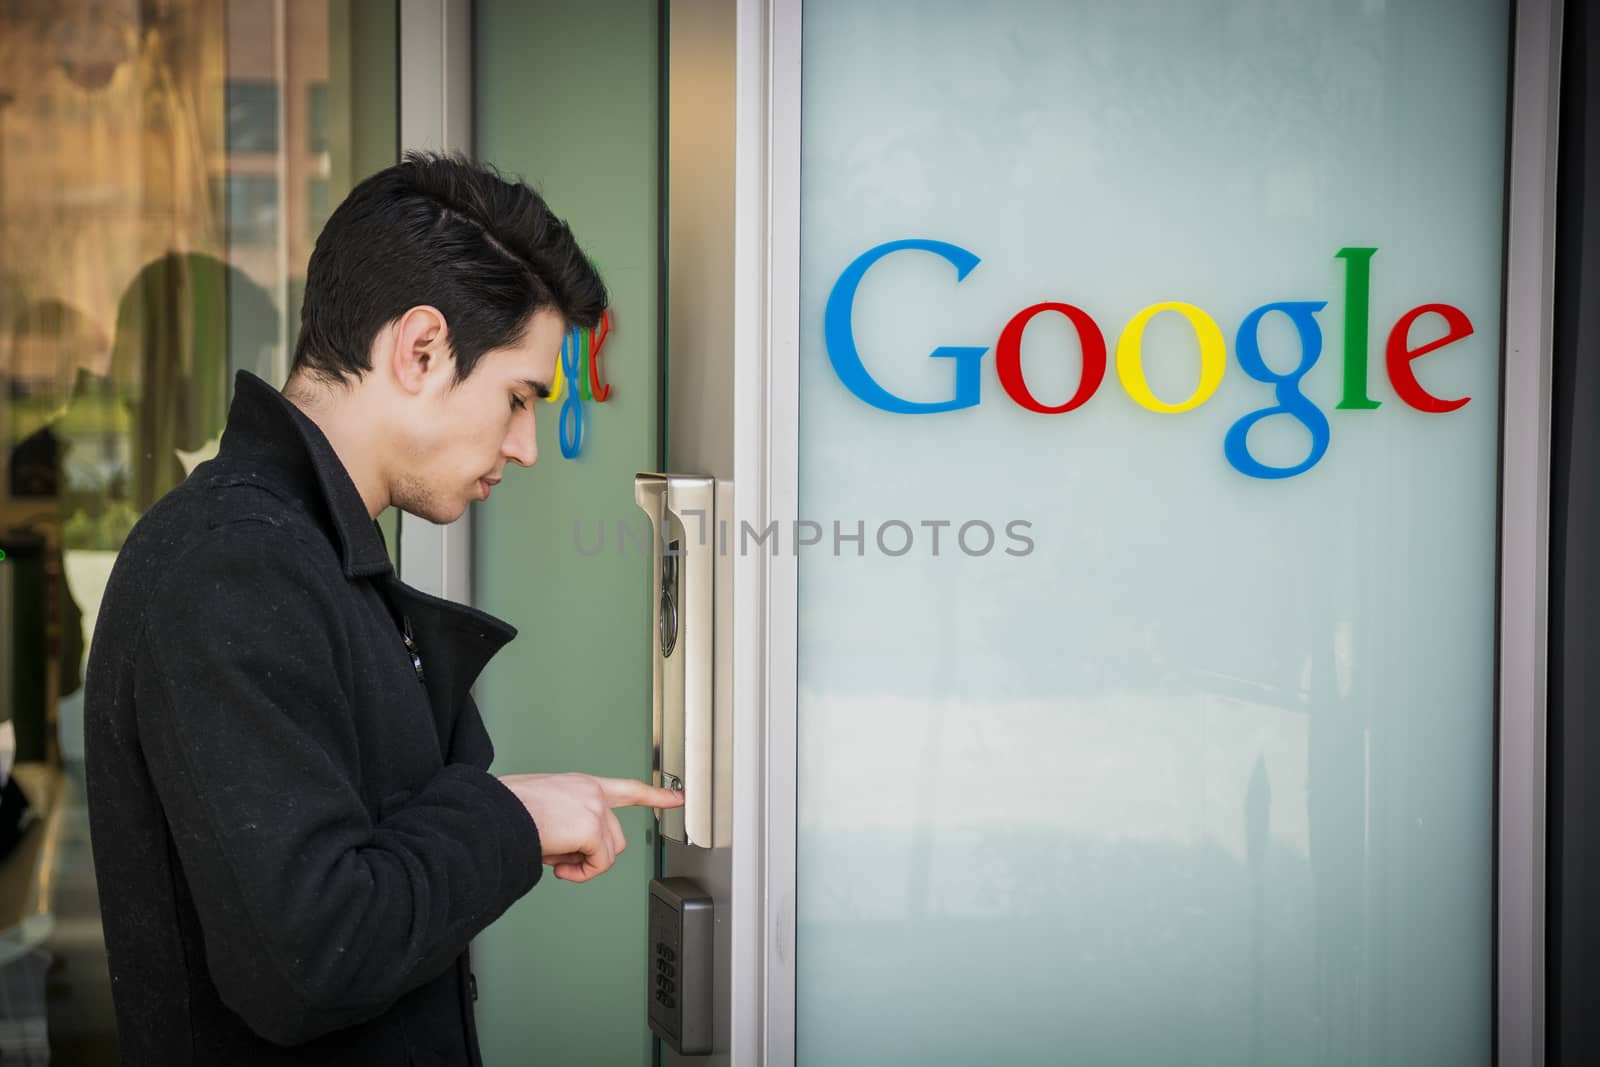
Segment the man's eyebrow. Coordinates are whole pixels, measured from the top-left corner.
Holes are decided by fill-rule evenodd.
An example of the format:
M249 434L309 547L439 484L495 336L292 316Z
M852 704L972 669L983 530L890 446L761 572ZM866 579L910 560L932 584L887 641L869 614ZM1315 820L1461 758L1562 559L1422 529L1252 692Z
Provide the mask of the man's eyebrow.
M530 379L524 379L519 383L531 391L532 391L537 398L542 399L548 398L550 394L550 387L540 382Z

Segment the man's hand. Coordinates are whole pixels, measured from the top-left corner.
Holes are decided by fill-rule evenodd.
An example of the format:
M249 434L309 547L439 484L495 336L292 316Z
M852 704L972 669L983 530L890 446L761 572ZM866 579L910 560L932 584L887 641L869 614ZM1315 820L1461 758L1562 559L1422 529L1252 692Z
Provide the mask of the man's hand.
M576 773L507 775L499 778L526 807L539 829L544 863L552 866L555 877L582 883L608 870L627 846L622 829L612 809L625 806L678 807L683 804L683 793L656 787L631 779L605 778Z

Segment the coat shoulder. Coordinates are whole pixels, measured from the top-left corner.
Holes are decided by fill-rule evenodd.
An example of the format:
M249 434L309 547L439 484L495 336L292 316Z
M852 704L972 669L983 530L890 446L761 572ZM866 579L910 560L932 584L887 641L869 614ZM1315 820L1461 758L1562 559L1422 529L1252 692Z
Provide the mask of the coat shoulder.
M203 480L192 478L158 502L134 527L118 555L102 605L103 631L133 642L155 616L170 610L188 611L237 600L230 594L267 584L282 587L326 586L344 580L336 548L302 503L265 480L240 475L219 475Z
M338 566L337 552L326 531L300 500L269 480L247 471L220 471L205 478L195 477L162 499L134 526L117 563L136 570L151 570L181 578L185 563L208 557L225 557L236 551L254 558L263 553Z

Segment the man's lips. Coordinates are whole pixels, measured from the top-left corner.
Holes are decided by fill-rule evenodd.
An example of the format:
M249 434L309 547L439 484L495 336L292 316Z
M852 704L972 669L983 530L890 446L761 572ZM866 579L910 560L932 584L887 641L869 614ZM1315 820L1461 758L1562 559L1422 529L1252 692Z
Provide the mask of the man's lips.
M492 487L500 482L501 478L479 478L479 485L482 491L482 497L485 501L489 498Z

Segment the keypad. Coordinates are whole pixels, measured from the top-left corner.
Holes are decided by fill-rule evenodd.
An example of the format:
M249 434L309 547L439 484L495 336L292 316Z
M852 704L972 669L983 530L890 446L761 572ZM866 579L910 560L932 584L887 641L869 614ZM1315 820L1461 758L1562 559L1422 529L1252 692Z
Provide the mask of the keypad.
M656 944L656 952L655 1001L664 1008L673 1009L678 991L676 984L676 951L664 941Z
M650 1029L673 1051L693 1056L711 1051L709 990L706 976L701 969L710 953L712 911L709 898L685 879L666 879L652 883L648 922L646 994Z

